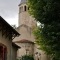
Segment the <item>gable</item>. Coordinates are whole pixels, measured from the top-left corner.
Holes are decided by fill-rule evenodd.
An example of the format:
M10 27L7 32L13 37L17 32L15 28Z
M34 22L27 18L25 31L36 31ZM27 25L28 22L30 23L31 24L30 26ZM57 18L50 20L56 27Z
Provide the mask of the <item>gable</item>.
M21 25L17 28L19 32L21 31L29 33L31 33L32 30L31 29L29 26L23 24Z

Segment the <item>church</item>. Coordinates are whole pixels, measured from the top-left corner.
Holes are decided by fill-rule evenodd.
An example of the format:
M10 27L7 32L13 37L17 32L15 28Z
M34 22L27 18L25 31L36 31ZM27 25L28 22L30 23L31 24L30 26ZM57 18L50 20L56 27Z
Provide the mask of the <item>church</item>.
M37 26L37 22L35 20L28 12L29 8L26 3L28 2L25 0L21 0L20 4L19 5L19 11L18 18L19 16L18 21L18 27L16 29L21 35L20 36L15 38L13 41L13 42L22 48L18 49L17 54L17 58L18 60L21 56L26 55L30 55L34 56L34 59L37 60L49 60L48 55L46 55L44 51L37 49L40 47L36 44L35 43L35 38L32 32L33 28Z

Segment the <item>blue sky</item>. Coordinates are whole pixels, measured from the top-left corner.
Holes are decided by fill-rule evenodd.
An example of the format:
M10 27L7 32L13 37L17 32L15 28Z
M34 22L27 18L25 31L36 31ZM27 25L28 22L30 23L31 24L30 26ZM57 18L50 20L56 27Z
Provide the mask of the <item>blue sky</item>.
M20 2L20 0L0 0L0 16L1 16L11 25L17 25L18 27L18 13L19 12L18 8L19 10L18 6Z

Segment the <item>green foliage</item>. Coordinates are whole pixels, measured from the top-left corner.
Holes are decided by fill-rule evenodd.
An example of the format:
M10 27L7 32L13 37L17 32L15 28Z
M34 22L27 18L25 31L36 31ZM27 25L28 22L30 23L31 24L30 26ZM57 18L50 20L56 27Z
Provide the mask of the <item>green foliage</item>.
M60 9L60 0L35 0L31 1L33 0L28 0L28 4L30 13L38 20L36 21L40 21L42 23L46 24L50 24L53 20L56 21L59 19L60 13L59 15Z
M52 59L55 60L60 60L60 0L28 0L29 12L34 18L35 16L35 19L45 25L44 26L43 28L39 28L39 27L36 29L34 33L36 37L36 41L38 45L39 44L40 45L42 50L46 51L46 53L50 55L51 57L52 55Z
M27 55L25 55L21 57L20 60L34 60L33 56Z

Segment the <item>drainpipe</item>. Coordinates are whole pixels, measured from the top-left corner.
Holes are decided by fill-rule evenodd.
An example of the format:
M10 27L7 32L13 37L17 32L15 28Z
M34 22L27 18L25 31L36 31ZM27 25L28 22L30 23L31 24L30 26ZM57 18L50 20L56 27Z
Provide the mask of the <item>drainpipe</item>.
M12 41L11 44L11 52L10 50L11 54L10 52L11 56L10 55L11 59L12 60Z

